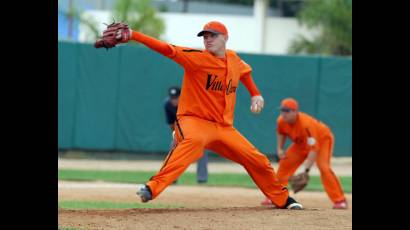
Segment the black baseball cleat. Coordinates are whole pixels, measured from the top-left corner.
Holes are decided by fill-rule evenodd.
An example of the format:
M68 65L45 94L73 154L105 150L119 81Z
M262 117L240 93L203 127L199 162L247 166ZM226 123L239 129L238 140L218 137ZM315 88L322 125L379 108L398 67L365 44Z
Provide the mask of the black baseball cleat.
M142 203L143 201L144 203L150 201L148 200L152 200L152 193L149 187L145 185L139 189L136 193L141 199Z
M293 210L302 210L303 208L304 207L293 198L289 196L286 203L285 208Z

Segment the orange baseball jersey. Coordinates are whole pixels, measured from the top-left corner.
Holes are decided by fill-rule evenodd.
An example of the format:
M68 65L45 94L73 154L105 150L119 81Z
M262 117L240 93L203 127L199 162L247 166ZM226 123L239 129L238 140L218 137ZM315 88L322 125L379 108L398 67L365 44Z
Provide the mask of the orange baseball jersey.
M305 113L301 112L298 112L297 120L295 124L290 124L284 121L280 115L277 121L277 132L290 138L294 143L298 145L303 149L309 150L318 151L320 147L321 141L325 137L331 134L330 128L323 123L319 121ZM316 141L313 146L309 146L307 141L309 137L313 137Z
M158 173L152 177L146 184L154 199L182 174L190 164L198 160L202 155L205 149L209 149L224 157L240 164L245 168L255 183L268 198L279 208L285 207L289 196L288 190L279 181L267 157L261 153L244 137L233 126L234 109L236 98L236 91L240 80L244 84L252 96L260 95L251 77L251 67L240 59L234 51L226 50L224 59L216 57L207 51L170 45L166 43L137 32L132 32L132 39L142 43L152 49L172 59L184 68L184 75L177 113L178 120L175 135L177 142L171 150Z
M177 114L177 118L184 116L194 116L225 125L233 125L234 112L234 108L236 100L236 92L240 79L253 96L260 94L253 81L251 75L252 68L247 64L232 50L226 50L226 58L218 58L214 56L206 50L201 50L171 45L134 31L131 38L140 42L170 58L179 64L184 68L184 77L181 89Z
M249 77L251 71L251 67L245 63L238 57L234 51L227 50L225 60L217 58L207 51L195 50L188 48L173 46L173 52L169 57L184 67L185 72L182 87L177 115L176 117L193 115L204 119L213 121L224 124L233 125L234 109L236 98L236 92L240 78Z

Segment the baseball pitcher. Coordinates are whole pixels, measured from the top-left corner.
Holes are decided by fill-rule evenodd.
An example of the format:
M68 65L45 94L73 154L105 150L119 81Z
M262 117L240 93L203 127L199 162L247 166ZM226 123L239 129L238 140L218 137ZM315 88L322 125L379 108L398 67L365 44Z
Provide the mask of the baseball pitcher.
M251 96L251 103L250 110L254 113L260 113L264 105L264 101L251 76L252 68L233 51L225 48L228 40L228 31L222 23L215 21L211 21L196 35L203 38L204 50L172 45L156 39L137 31L133 31L125 23L112 23L103 33L103 37L95 43L95 48L111 48L120 43L125 43L130 40L134 40L171 59L180 65L184 70L184 75L175 125L175 135L177 142L166 158L160 170L141 188L137 192L143 203L157 197L194 162L202 156L204 149L208 149L230 160L242 165L259 188L278 208L302 209L302 205L289 196L288 190L278 179L267 157L256 149L252 144L233 127L234 110L236 99L236 92L240 81L245 85Z

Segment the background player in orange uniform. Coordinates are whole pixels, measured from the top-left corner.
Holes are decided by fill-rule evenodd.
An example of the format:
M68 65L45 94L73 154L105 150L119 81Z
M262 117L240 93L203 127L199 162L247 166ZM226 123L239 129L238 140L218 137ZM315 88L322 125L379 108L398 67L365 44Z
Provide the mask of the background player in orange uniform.
M190 164L198 160L202 155L205 148L242 165L262 192L279 208L302 209L302 205L289 196L287 188L280 183L267 157L261 153L243 136L233 127L234 110L236 99L236 92L240 80L251 94L251 111L259 114L264 105L264 101L251 76L251 67L243 61L234 51L226 49L226 43L228 39L228 32L225 26L219 22L213 21L206 24L201 32L196 36L203 36L205 50L201 50L171 45L130 29L121 23L117 24L122 28L117 29L115 24L104 31L104 38L96 42L96 48L105 47L111 41L109 48L117 43L126 42L131 39L139 42L173 60L184 68L184 76L175 125L175 135L177 143L168 155L159 171L141 188L137 192L143 202L154 199L168 186L184 172ZM117 40L104 41L105 37L109 39L114 31Z
M324 124L310 116L304 113L299 111L299 107L297 101L291 98L287 98L282 101L281 106L281 114L277 121L277 152L280 160L277 175L279 179L283 184L287 185L289 177L293 175L300 165L305 161L305 172L308 173L315 161L320 172L322 183L326 192L331 200L334 204L333 208L338 209L347 209L347 203L339 181L331 168L331 158L333 153L334 137L330 129ZM293 142L288 149L284 153L284 146L287 136ZM261 203L264 205L271 204L270 200L267 199Z

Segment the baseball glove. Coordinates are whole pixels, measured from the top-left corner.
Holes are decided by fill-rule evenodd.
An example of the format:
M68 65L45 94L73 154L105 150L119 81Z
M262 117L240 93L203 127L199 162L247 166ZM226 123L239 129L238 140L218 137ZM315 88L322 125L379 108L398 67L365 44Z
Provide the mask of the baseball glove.
M295 193L296 193L304 189L307 185L309 181L309 176L307 172L304 172L297 175L291 176L289 179L289 183L291 187L294 192Z
M131 36L131 33L129 28L127 24L121 22L117 23L113 22L112 24L106 26L108 27L103 31L103 35L102 38L98 39L94 44L95 48L106 48L107 50L114 47L119 43L124 43L128 42Z

